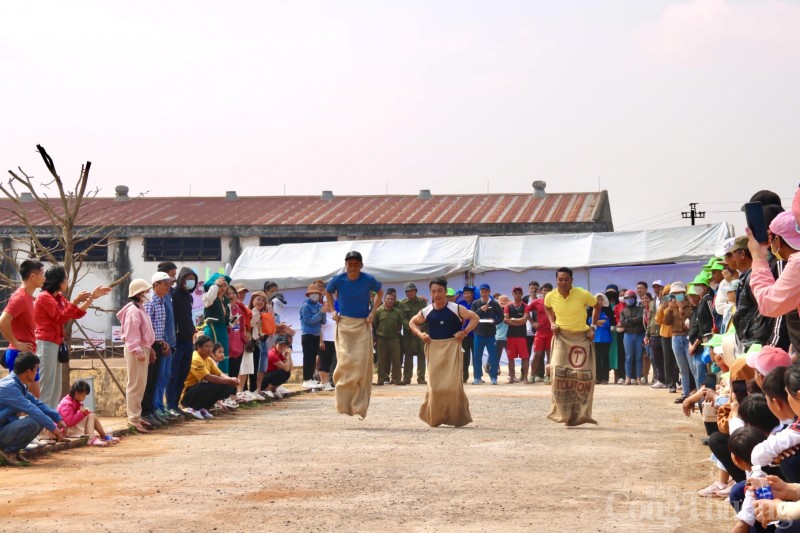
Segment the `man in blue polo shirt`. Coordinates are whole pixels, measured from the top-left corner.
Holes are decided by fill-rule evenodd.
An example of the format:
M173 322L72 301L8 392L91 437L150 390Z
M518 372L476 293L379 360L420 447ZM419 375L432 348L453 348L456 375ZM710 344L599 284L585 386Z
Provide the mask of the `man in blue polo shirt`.
M349 251L345 257L345 272L337 275L326 286L327 301L338 303L338 311L333 314L333 318L336 323L335 343L337 358L337 365L333 377L335 385L336 407L338 413L366 417L369 404L373 374L373 344L371 327L375 313L380 305L373 305L372 294L375 293L374 302L381 302L383 298L382 284L372 276L361 271L363 267L362 255L356 251Z

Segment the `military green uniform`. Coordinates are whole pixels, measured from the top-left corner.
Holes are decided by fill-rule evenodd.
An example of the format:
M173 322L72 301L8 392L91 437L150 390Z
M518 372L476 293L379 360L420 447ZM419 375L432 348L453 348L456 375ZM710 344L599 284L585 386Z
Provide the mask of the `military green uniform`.
M377 384L380 385L389 380L389 374L391 370L391 382L396 385L400 385L401 379L400 368L402 359L401 344L403 321L403 316L396 304L392 309L388 309L381 305L376 312L373 322L377 344L378 372Z
M424 344L421 339L413 334L409 327L409 321L429 304L417 296L413 300L408 298L402 300L396 305L402 311L403 319L403 338L402 345L404 361L403 364L403 381L407 384L411 382L413 371L413 358L417 355L417 382L421 384L425 384L426 364L424 352ZM421 331L427 333L427 324L423 324L418 326Z

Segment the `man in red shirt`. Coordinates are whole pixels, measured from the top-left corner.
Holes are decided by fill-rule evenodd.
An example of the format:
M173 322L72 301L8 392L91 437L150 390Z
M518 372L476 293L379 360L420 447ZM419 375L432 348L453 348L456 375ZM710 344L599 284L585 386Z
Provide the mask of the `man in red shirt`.
M262 381L262 385L268 397L282 398L282 385L290 378L293 365L291 357L291 343L288 336L284 335L277 335L274 346L268 353L268 360L266 372Z
M541 381L544 373L544 362L546 353L549 362L552 333L551 324L545 310L544 299L548 293L553 289L551 283L545 283L541 288L542 297L531 301L528 305L526 309L532 324L532 328L536 331L533 344L533 352L534 356L530 366L530 383L537 381ZM547 376L544 379L545 383L549 383L551 377Z
M6 368L13 369L15 360L18 354L22 352L36 353L36 348L33 293L44 285L44 266L41 262L33 260L26 260L21 263L19 271L22 281L21 287L14 292L0 316L0 334L10 343L5 355ZM37 399L40 395L39 373L37 368L35 380L28 389Z

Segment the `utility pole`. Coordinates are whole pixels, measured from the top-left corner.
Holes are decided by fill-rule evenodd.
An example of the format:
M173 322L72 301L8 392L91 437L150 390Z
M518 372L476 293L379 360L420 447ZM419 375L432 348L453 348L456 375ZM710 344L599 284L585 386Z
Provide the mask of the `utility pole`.
M698 203L690 203L690 211L681 213L683 219L691 219L691 225L694 226L696 219L701 219L705 218L705 211L697 211L696 207Z

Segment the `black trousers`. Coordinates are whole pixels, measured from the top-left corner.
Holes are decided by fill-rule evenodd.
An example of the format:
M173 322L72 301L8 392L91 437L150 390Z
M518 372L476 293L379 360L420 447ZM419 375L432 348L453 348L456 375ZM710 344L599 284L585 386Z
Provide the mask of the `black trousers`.
M301 337L301 342L303 354L303 380L306 381L313 379L316 367L316 359L319 354L320 335L303 334Z
M656 380L662 383L666 383L664 364L663 348L660 336L651 336L649 344L651 356L651 364L653 369L654 377Z
M324 342L325 350L319 349L319 355L320 361L319 370L322 372L332 372L334 368L333 366L333 362L336 356L335 343L331 341Z
M617 366L614 370L615 381L626 378L625 360L624 339L624 333L615 331L611 333L617 335L617 359L618 363Z
M290 372L285 370L278 369L265 374L262 383L262 390L265 390L267 386L271 385L275 388L287 382L290 377Z
M462 340L463 356L463 382L467 382L469 378L469 368L472 361L472 355L474 343L474 338L471 336L467 336Z
M194 409L209 409L218 401L228 397L237 392L234 386L203 381L185 390L182 406Z
M326 347L326 351L332 354L331 360L330 371L331 375L335 370L338 362L337 357L335 346L335 341L324 341ZM331 383L333 382L332 376L330 377Z
M253 363L254 373L247 376L247 383L243 385L243 391L245 386L251 392L255 392L258 388L257 378L257 374L260 358L261 351L260 346L260 342L255 342L256 346L255 347L252 355L253 359Z
M738 468L733 462L728 446L729 435L718 432L714 432L709 436L708 445L713 454L723 465L732 478L737 482L745 480L745 472Z
M595 342L596 370L596 381L608 381L609 375L609 356L611 343L601 342Z
M238 377L242 362L242 358L246 355L243 353L241 357L235 358L229 358L229 370L228 375L231 377Z
M665 379L664 383L670 387L676 387L677 385L678 370L677 363L674 352L672 348L672 344L671 337L660 337L662 346L662 355L664 363Z
M159 377L160 361L163 356L162 342L157 342L151 346L156 354L156 360L148 365L147 383L141 404L142 410L142 416L148 416L153 414L156 383Z

